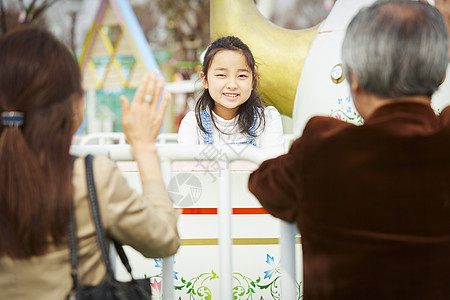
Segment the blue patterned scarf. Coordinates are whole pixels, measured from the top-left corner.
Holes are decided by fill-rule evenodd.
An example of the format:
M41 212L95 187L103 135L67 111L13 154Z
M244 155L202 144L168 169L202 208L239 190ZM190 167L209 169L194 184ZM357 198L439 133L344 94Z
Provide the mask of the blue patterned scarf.
M210 114L205 110L202 110L200 114L201 116L201 121L203 126L206 131L205 133L204 131L204 144L213 144L213 135L212 126L213 126ZM252 125L250 129L250 134L247 134L247 142L237 143L235 144L249 144L256 147L256 133L255 135L256 120L255 120Z

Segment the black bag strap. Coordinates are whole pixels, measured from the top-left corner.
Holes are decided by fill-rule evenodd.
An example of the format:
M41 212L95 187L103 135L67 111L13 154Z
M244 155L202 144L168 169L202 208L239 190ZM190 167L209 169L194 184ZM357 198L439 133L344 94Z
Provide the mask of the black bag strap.
M90 205L91 212L94 223L96 230L97 240L101 251L102 257L105 263L107 271L107 275L113 275L113 272L105 236L100 214L95 185L93 171L93 156L88 154L85 158L86 175L88 194Z
M88 187L88 191L91 210L96 230L97 237L105 264L107 264L107 268L114 279L114 273L112 270L109 253L107 250L107 246L106 241L104 230L102 225L98 201L95 186L93 170L93 166L92 162L94 157L91 155L87 155L85 159L86 171L86 175ZM122 263L130 275L133 281L132 270L127 257L125 253L121 244L113 239L113 243Z
M115 247L116 251L119 256L122 263L130 275L132 280L134 280L132 273L132 269L128 259L125 253L121 244L115 240L113 240L113 243Z
M86 176L88 192L88 196L90 204L91 212L96 230L97 239L99 246L106 268L106 275L110 280L115 278L111 263L106 241L105 235L101 219L94 179L93 170L93 156L88 154L85 158ZM77 287L77 248L76 225L74 215L74 209L71 210L69 225L69 236L70 258L72 270L71 275L72 273L73 284L72 291L76 291ZM114 245L121 261L130 275L132 280L134 280L130 264L121 244L113 239ZM74 156L72 163L76 158Z

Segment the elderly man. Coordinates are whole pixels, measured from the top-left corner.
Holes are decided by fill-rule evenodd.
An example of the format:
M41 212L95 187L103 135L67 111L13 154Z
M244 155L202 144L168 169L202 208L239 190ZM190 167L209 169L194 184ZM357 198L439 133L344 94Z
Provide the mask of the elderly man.
M296 222L302 238L304 296L306 300L317 299L450 299L450 108L444 109L438 117L430 106L430 99L444 79L448 61L448 34L442 17L437 9L423 2L401 1L383 1L361 10L349 25L343 45L343 62L355 105L365 122L361 127L326 117L314 117L306 124L302 137L296 140L287 154L265 162L249 177L249 188L269 213L288 222Z

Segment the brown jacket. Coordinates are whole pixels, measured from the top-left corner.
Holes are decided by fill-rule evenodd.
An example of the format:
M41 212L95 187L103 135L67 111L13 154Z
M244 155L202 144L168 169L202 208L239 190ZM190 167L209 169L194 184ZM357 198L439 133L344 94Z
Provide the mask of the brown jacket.
M445 109L438 118L429 105L409 103L398 103L380 107L361 127L326 117L315 117L308 122L300 139L296 140L287 154L265 162L249 178L249 188L269 213L288 222L296 222L302 239L303 259L303 284L305 300L318 299L450 299L450 108Z
M135 248L147 257L166 257L175 253L180 245L180 241L176 227L178 214L174 209L162 181L148 181L143 186L143 196L137 193L129 187L125 179L117 168L115 163L103 157L94 157L94 175L103 225L108 235ZM15 261L4 257L0 258L0 299L12 299L16 300L29 299L42 300L65 299L72 286L70 270L68 243L57 247L51 247L46 255L26 260ZM77 228L79 259L78 265L79 279L80 284L99 284L105 275L105 269L97 243L94 226L90 212L85 175L84 159L78 158L75 163L73 175L75 215Z

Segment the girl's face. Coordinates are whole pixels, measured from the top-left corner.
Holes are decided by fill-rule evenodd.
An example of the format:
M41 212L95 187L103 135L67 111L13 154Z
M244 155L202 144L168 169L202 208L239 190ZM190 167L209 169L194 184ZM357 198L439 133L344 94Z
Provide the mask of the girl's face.
M209 90L210 95L215 102L215 106L213 110L217 115L227 120L234 118L240 105L246 102L249 98L252 92L253 76L252 72L247 63L245 57L240 51L234 50L221 50L215 54L209 67L207 77L203 72L199 75L205 88Z

